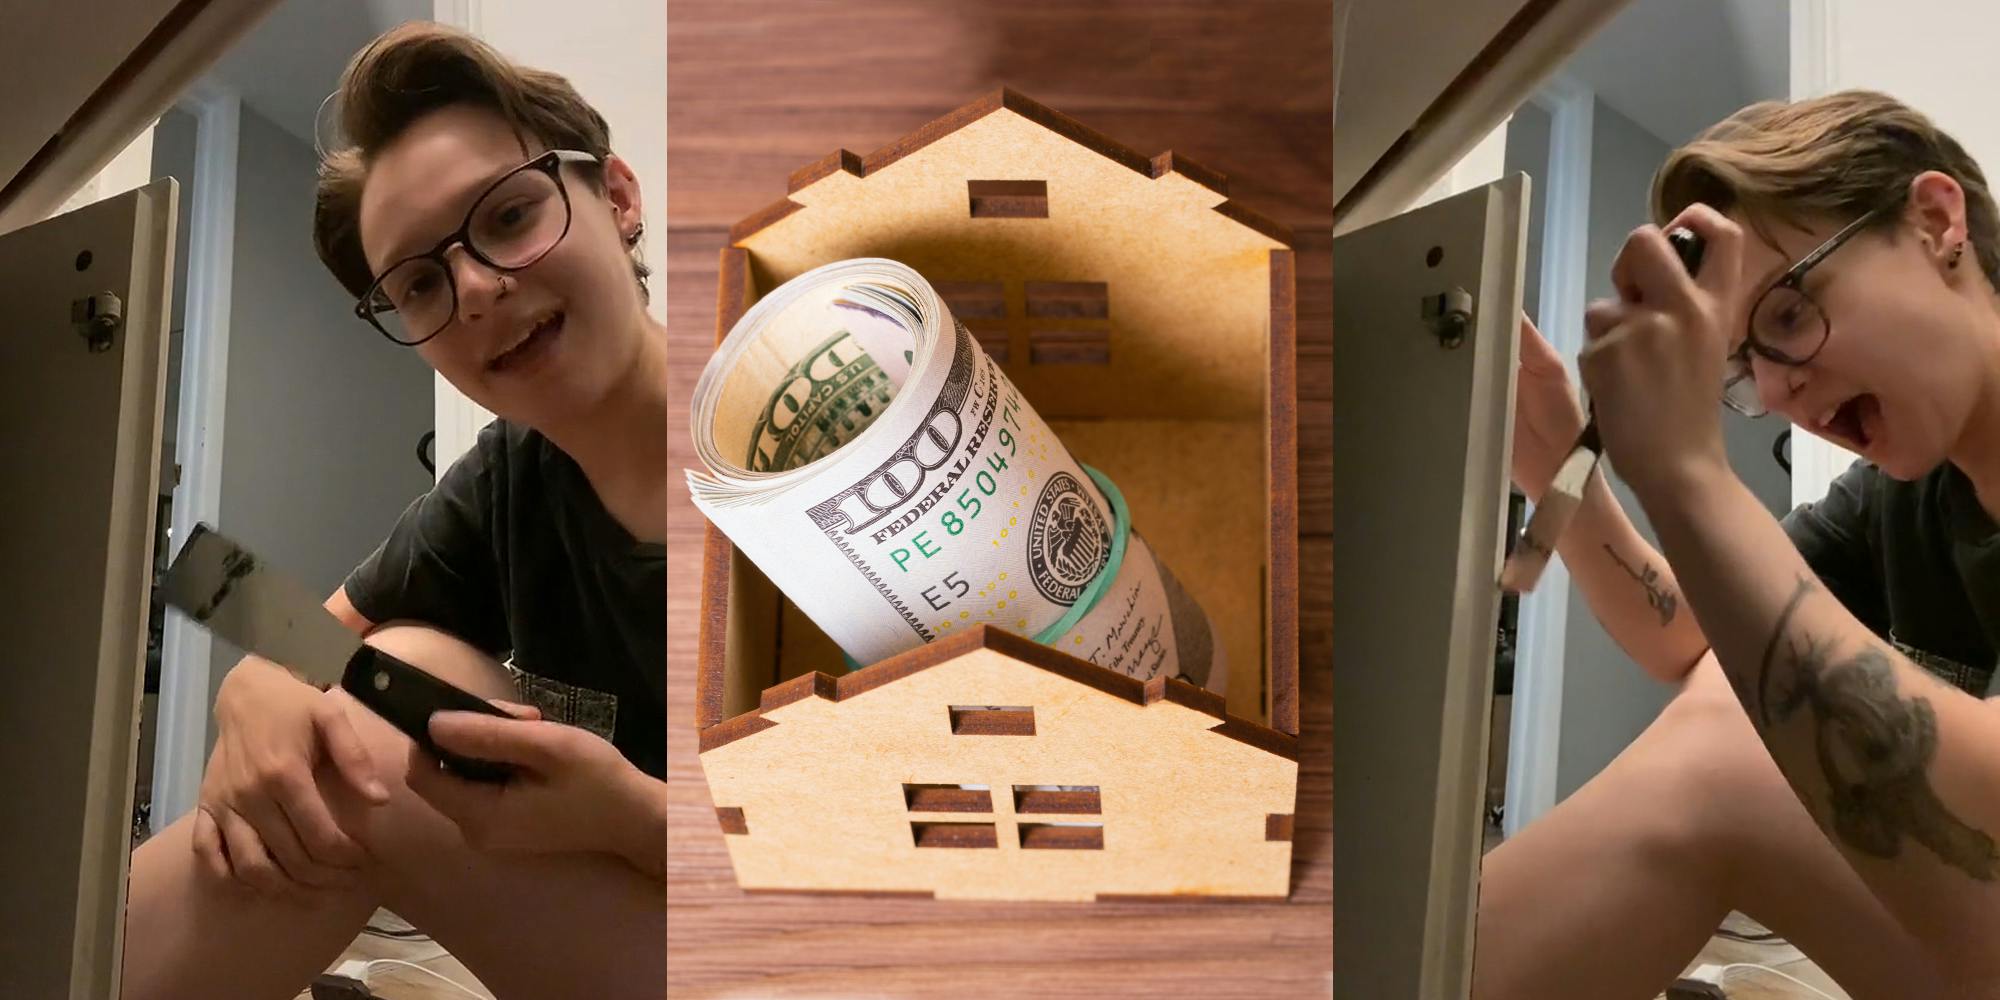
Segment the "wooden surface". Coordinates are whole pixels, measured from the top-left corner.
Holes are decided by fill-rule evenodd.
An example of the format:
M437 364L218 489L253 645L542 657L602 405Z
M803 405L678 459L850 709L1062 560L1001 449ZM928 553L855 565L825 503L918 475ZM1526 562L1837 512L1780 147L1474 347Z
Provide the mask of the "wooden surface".
M1270 815L1289 816L1296 798L1296 743L1290 737L1224 720L1220 697L1176 679L1125 677L984 624L832 680L817 673L765 690L760 714L775 725L767 732L707 749L701 756L709 793L722 808L740 808L748 832L727 837L741 886L772 890L930 892L939 900L1089 902L1101 896L1283 897L1291 875L1291 843L1270 836ZM1091 850L1049 855L1038 848L1061 847L1062 828L1034 829L1065 817L1026 806L1013 791L1054 784L1091 787L1095 815L1073 821L1092 824ZM1018 727L943 726L946 705L1032 705L1032 709L984 713L1020 717ZM962 793L950 803L912 802L901 782L982 784L967 816ZM988 847L980 853L933 850L932 846Z
M713 340L717 258L731 225L784 195L789 175L841 148L869 151L996 86L1010 85L1139 149L1172 149L1230 177L1230 196L1293 227L1298 243L1301 752L1291 900L1287 903L977 904L904 899L745 894L736 887L699 762L692 718L702 522L679 485L670 515L669 758L669 983L673 997L1132 997L1277 998L1328 996L1331 988L1331 203L1332 11L1328 0L1269 0L1233 6L1197 0L980 3L921 0L674 0L669 9L669 252L665 264L675 410L670 430L673 468L694 466L685 406Z

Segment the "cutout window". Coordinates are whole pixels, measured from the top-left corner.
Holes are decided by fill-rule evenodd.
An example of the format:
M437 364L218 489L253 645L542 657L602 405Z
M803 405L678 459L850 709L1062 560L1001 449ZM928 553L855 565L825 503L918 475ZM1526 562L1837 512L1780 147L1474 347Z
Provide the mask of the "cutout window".
M911 822L914 845L918 848L997 848L997 836L995 823L957 823Z
M1030 282L1024 283L1026 313L1033 325L1028 332L1030 363L1037 365L1108 365L1110 353L1108 287L1104 282ZM1048 321L1068 321L1057 325Z
M968 180L968 189L970 214L972 218L1048 218L1047 183L1042 180Z
M1044 282L1030 281L1024 283L1024 287L1027 315L1032 318L1057 318L1108 319L1108 285L1103 282Z
M1100 794L1098 786L1014 785L1013 790L1014 812L1022 814L1101 814Z
M1293 814L1267 814L1266 829L1266 841L1291 841L1293 837Z
M1029 334L1030 363L1037 365L1109 365L1108 329L1030 329Z
M906 783L902 785L907 809L912 812L950 812L991 813L993 809L990 789L983 785L915 784Z
M992 358L995 363L1003 365L1007 364L1011 358L1009 333L1005 321L981 320L964 321L967 330L985 354Z
M997 363L1006 364L1010 358L1007 308L1004 285L1000 282L940 281L933 285L954 316L962 322L984 352Z
M951 732L956 735L1030 736L1035 735L1033 708L1024 706L950 706L949 713Z
M959 320L979 319L1004 319L1006 315L1004 286L1001 282L939 281L933 287Z
M716 811L719 824L724 834L748 835L746 818L743 809L739 807L717 807Z
M1102 824L1066 823L1022 823L1019 828L1021 849L1036 849L1103 850Z

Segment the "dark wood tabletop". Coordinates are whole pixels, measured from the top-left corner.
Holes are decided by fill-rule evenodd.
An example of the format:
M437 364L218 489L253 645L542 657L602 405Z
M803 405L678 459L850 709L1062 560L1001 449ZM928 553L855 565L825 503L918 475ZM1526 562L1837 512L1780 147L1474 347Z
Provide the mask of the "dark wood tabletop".
M1169 148L1229 177L1230 197L1291 227L1297 249L1300 551L1300 766L1291 899L1285 903L1016 904L744 893L737 888L697 755L693 702L702 523L677 475L669 526L669 994L677 998L1195 997L1270 1000L1331 995L1332 941L1331 717L1331 194L1333 71L1332 0L1011 0L670 0L668 250L664 273L675 405L670 452L673 469L695 466L686 403L714 341L718 253L732 224L784 196L789 173L843 147L862 155L993 89L1007 85L1149 155Z

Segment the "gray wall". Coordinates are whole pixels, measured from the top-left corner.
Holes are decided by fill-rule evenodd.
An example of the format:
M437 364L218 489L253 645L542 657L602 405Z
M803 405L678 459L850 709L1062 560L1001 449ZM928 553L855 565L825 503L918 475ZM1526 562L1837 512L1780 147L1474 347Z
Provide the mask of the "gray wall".
M1657 716L1676 689L1653 680L1620 649L1597 622L1583 596L1572 585L1567 622L1557 793L1563 799L1599 772ZM1609 267L1632 229L1650 221L1648 198L1651 178L1671 150L1667 143L1598 101L1592 127L1592 162L1586 283L1589 299L1613 296ZM1789 506L1789 478L1770 456L1771 442L1787 425L1776 417L1753 421L1725 412L1725 437L1731 461L1744 480L1774 514L1782 514ZM1642 533L1657 546L1657 539L1635 498L1615 473L1609 475L1613 490Z
M221 508L218 526L303 582L314 594L328 594L378 545L403 509L432 482L415 457L416 442L433 424L431 371L412 350L393 345L352 316L352 300L319 262L311 246L310 227L316 164L312 147L245 107L241 118ZM241 654L218 640L210 682L216 685Z
M1543 239L1548 201L1547 173L1552 123L1549 114L1533 102L1521 106L1508 122L1505 147L1503 177L1523 172L1531 178L1523 292L1523 309L1528 316L1539 324L1539 297L1542 271Z

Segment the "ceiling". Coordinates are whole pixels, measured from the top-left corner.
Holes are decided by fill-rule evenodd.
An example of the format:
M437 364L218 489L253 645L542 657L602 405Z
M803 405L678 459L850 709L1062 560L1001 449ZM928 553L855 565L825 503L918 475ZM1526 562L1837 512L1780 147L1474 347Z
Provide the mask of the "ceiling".
M108 0L95 6L86 26L71 4L50 0L21 3L0 1L0 94L7 94L8 107L0 123L0 187L5 187L76 113L83 104L174 7L173 0Z
M1338 67L1333 175L1333 201L1339 203L1414 121L1437 99L1469 60L1487 44L1520 9L1524 0L1353 0L1349 6Z
M1670 145L1679 145L1749 102L1786 97L1789 91L1789 4L1784 0L1635 0L1570 59L1562 71L1592 89L1600 100Z
M1631 0L1599 32L1584 41L1558 71L1592 89L1602 102L1671 145L1677 145L1744 105L1760 99L1785 97L1789 91L1789 0ZM1333 195L1338 202L1443 91L1459 70L1521 10L1528 0L1348 0L1337 100Z
M307 143L313 143L315 117L322 102L334 88L349 59L378 34L403 21L431 16L433 0L285 0L241 43L224 56L210 72L209 79L239 94L245 105Z

